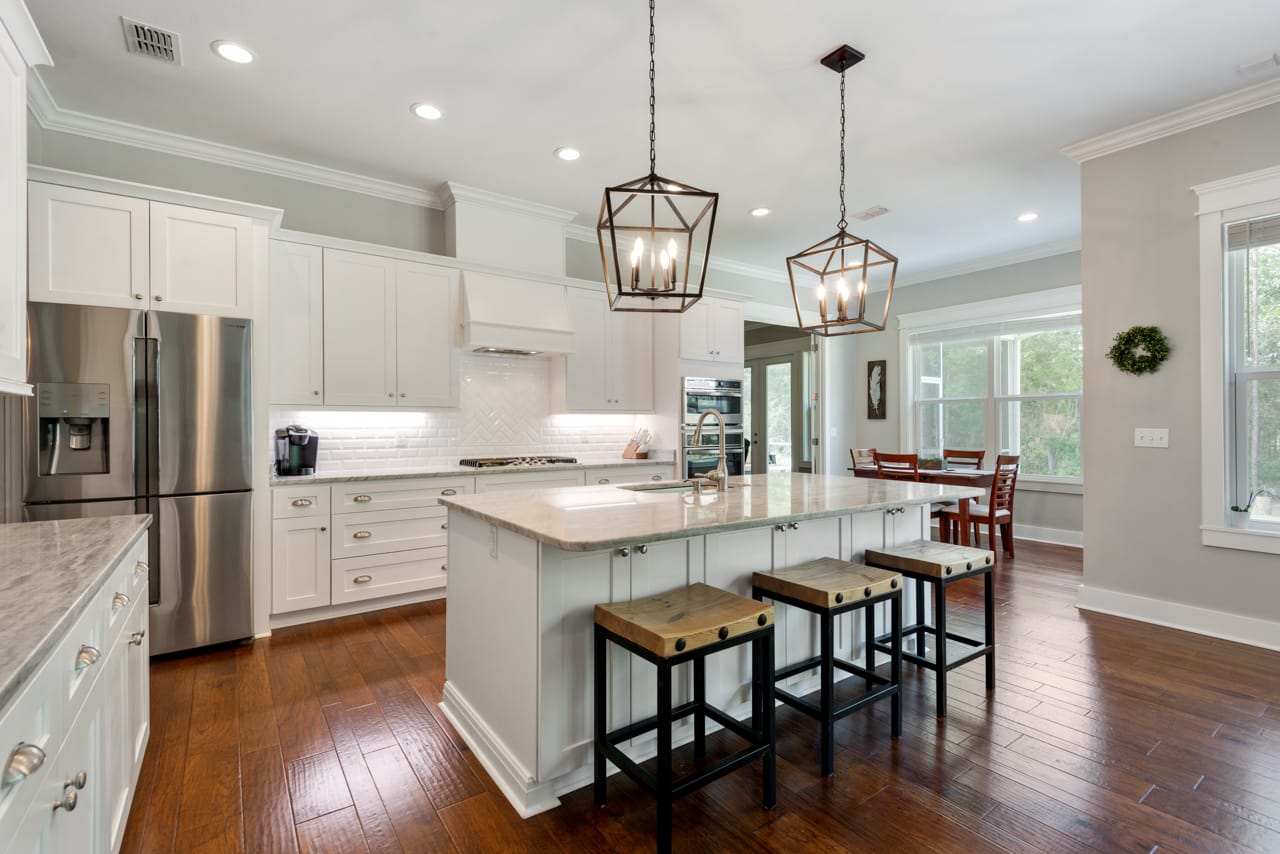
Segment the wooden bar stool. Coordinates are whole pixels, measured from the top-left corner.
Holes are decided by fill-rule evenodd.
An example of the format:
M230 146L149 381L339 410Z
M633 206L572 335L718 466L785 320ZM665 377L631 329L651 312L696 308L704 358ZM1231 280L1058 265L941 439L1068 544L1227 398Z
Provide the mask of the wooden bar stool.
M759 758L764 759L763 806L769 810L776 805L775 723L773 677L774 607L700 583L648 598L595 605L594 664L594 797L598 807L606 804L606 759L611 762L657 799L657 842L659 851L670 852L672 801ZM657 715L607 732L607 643L611 641L657 667ZM706 656L747 643L752 645L752 716L748 727L705 701ZM748 747L677 779L672 779L672 724L693 714L695 762L705 760L705 726L707 717L749 743ZM657 733L656 775L651 773L627 756L616 744L653 730ZM694 700L672 707L672 669L677 665L692 661L694 670Z
M993 551L923 540L883 550L866 550L865 560L868 565L897 571L916 582L916 622L902 629L903 637L914 637L914 651L901 653L906 660L935 672L936 685L936 715L946 717L946 672L980 657L986 657L986 691L995 689L995 624L992 568L995 560ZM946 593L950 584L979 575L984 576L985 637L981 640L951 632L947 628ZM931 627L924 620L924 582L933 584L934 621ZM950 653L948 641L954 641L971 649L953 657ZM876 637L876 649L889 652L889 636ZM928 658L925 640L926 634L934 637L934 658Z
M778 699L819 721L821 730L820 760L822 775L830 777L834 772L834 725L836 721L885 697L892 697L892 738L901 735L902 578L899 573L829 558L824 558L773 573L752 573L752 593L756 600L768 598L817 615L820 619L820 655L774 670L775 682L818 666L820 672L819 705L774 687ZM866 667L835 659L835 616L863 608L866 633ZM875 671L875 606L884 601L891 605L890 676L881 675ZM864 678L867 691L837 709L834 704L835 668Z

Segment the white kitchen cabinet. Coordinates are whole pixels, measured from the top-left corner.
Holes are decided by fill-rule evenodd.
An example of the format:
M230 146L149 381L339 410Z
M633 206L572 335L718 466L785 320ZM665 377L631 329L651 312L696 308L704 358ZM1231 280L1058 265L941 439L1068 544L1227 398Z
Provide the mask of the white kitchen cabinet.
M323 259L321 247L284 241L272 240L271 244L269 293L270 403L284 405L319 405L323 403L324 375Z
M682 359L738 364L742 363L744 355L744 334L742 306L738 303L716 298L705 297L680 316L680 355Z
M452 407L458 404L458 374L456 367L457 312L459 276L457 270L398 260L395 271L396 319L396 384L398 405L414 407Z
M251 217L32 181L28 188L29 297L34 301L159 310L231 317L253 316L253 233Z
M673 470L671 464L649 465L636 465L605 467L584 470L585 485L597 485L624 484L659 481L671 479Z
M627 411L634 412L653 411L653 326L651 314L609 311L605 294L571 288L569 296L570 316L574 331L574 352L565 357L565 410L579 412Z
M272 613L286 613L330 604L330 582L331 534L329 530L329 516L307 517L295 519L275 519L272 526Z

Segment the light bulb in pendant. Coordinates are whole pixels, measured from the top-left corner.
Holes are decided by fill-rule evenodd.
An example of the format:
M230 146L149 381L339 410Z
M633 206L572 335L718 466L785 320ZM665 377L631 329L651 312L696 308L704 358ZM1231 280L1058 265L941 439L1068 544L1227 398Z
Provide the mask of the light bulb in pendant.
M677 259L678 249L676 241L673 238L669 240L667 247L667 252L672 262L673 262Z
M817 288L817 295L820 317L823 322L825 322L827 317L826 298L826 291L825 286L820 282Z

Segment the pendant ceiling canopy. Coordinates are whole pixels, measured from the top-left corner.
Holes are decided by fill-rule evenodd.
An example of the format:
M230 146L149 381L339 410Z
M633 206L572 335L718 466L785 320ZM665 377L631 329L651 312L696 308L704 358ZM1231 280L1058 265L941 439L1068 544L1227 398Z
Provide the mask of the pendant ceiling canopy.
M825 337L884 330L887 322L898 263L898 258L870 240L850 233L847 229L845 194L845 143L846 123L845 72L864 58L862 53L846 44L821 59L822 64L840 74L839 204L840 214L836 233L788 257L787 267L799 328ZM804 311L816 311L819 318L818 323L805 323Z
M617 311L672 313L683 312L699 300L703 292L719 194L656 174L655 73L655 0L650 0L649 129L650 160L648 176L605 189L597 226L603 273L611 309Z

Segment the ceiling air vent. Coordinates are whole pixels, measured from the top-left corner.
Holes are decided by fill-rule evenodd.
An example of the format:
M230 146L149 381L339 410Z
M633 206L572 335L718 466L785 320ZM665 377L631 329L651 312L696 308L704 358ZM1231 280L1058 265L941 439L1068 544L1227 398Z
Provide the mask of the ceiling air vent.
M882 206L877 205L853 214L853 218L862 221L867 221L878 217L888 213L888 209Z
M181 65L180 45L180 38L178 34L123 17L121 19L128 52L150 57L170 64Z

